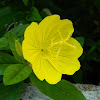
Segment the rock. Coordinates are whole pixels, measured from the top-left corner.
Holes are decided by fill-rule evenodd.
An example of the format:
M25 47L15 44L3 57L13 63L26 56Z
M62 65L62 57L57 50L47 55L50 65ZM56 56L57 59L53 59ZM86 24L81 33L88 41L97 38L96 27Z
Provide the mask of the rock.
M100 100L100 86L91 85L85 84L76 84L75 86L81 91L86 98L88 100Z
M27 85L26 84L23 90L19 99L20 100L54 100L52 99L47 96L46 96L39 91L36 87L31 84ZM88 100L100 100L100 86L91 85L85 84L75 84L75 85L83 94L86 98Z

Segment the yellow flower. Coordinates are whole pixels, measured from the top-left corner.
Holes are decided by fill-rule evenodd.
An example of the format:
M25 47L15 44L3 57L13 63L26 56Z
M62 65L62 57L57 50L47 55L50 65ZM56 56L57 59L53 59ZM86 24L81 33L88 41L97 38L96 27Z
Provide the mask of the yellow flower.
M24 38L22 45L22 49L24 58L32 64L32 67L35 74L41 81L45 79L49 84L55 84L61 80L62 74L73 75L80 67L80 63L78 60L78 59L81 55L83 51L82 47L81 46L78 41L71 37L73 32L74 32L74 29L71 21L67 19L60 20L60 16L58 15L50 15L52 16L48 16L42 20L39 24L39 26L36 22L32 22L31 25L28 26L25 31Z

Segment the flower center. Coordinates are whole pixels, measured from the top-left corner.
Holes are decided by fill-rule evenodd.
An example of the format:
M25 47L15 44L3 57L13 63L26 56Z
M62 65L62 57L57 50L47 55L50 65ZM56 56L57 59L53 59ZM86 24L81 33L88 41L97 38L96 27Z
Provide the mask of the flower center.
M41 48L40 50L41 54L44 58L48 56L49 54L49 50L46 48Z
M42 52L45 50L41 49L41 53Z

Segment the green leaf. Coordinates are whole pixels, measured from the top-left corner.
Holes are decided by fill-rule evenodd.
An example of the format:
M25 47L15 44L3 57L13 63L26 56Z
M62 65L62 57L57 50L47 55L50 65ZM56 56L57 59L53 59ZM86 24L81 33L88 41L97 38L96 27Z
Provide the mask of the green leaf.
M6 47L8 43L7 42L6 38L5 37L1 37L3 38L0 38L0 48Z
M0 37L1 37L8 31L10 27L16 23L17 23L21 22L22 24L22 22L26 17L25 13L20 11L17 11L16 8L6 7L2 7L4 8L0 8L0 20L1 18L0 23ZM19 18L19 16L20 16L20 17Z
M0 8L0 19L2 19L0 22L0 37L5 33L8 27L12 22L12 18L11 17L13 12L11 8L12 7L3 7L5 8ZM9 19L9 20L8 21L8 19Z
M26 28L27 28L29 24L24 24L26 25L18 26L12 29L8 32L4 34L4 38L5 36L7 38L9 34L10 33L16 34L14 35L17 36L18 39L19 37L19 41L21 44L24 38L24 32Z
M88 54L92 54L96 49L97 45L96 47L96 44L92 46L88 52Z
M27 20L30 21L38 21L38 22L42 20L42 18L39 13L38 9L34 7L32 7L30 12L28 16L27 15Z
M94 4L99 11L100 11L100 0L95 0L94 3Z
M15 40L15 44L16 50L18 55L21 56L23 55L22 51L22 47L20 43L19 44L19 39L17 40Z
M100 40L98 40L96 44L96 47L99 52L100 52Z
M0 53L0 75L3 75L5 70L9 65L18 63L14 57L9 54L1 52Z
M8 34L11 33L15 34L17 37L18 39L19 37L19 41L22 45L22 41L24 40L24 32L26 28L26 26L27 28L29 24L25 24L25 25L18 26L5 33L4 36L5 38L8 38ZM7 42L7 46L2 48L0 48L0 50L10 50L10 49L8 45L8 40ZM7 40L8 39L6 39L6 40Z
M9 85L17 83L26 79L27 78L28 78L32 71L32 68L30 66L26 66L23 64L14 64L12 65L6 68L8 69L5 70L4 77L3 81L5 85Z
M88 55L87 58L88 61L93 60L91 61L100 62L100 53L94 52L93 53Z
M15 85L9 86L5 86L4 84L0 84L0 100L18 100L19 97L22 90L24 86L24 83L22 82L20 83L19 83Z
M84 37L76 37L75 39L80 43L83 48L84 42Z
M9 54L1 52L0 53L0 65L3 64L14 64L18 63L14 57Z
M78 71L72 76L75 83L81 83L82 85L83 82L82 78L83 80L83 72L81 68L79 71Z
M15 42L17 39L17 37L13 34L10 32L8 35L8 40L10 48L16 60L20 62L20 63L24 63L24 58L18 55L17 51L16 50Z
M23 1L26 7L28 5L28 1L30 0L23 0Z
M3 79L3 75L0 75L0 81L4 80Z
M44 94L50 97L55 100L86 100L82 93L72 84L69 82L65 80L62 80L58 83L54 85L49 84L45 81L41 81L32 73L30 77L31 82Z
M6 68L11 64L0 64L0 75L3 75L5 70L6 70Z

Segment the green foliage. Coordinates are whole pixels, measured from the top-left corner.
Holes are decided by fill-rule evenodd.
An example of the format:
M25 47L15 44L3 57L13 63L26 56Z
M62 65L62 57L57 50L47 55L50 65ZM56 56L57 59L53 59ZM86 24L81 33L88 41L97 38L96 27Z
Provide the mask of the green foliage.
M12 29L6 33L5 32L4 37L6 37L7 39L8 35L8 34L13 33L18 39L19 37L19 41L21 44L24 38L24 32L26 28L29 24L25 24L25 25L18 26Z
M10 48L16 60L20 62L20 63L24 63L24 58L18 55L17 51L16 50L15 42L17 39L17 37L13 34L10 32L8 35L8 40Z
M82 48L84 44L84 37L76 37L76 40L81 44Z
M4 72L6 69L10 64L0 64L0 75L4 75Z
M1 52L0 53L0 64L13 64L17 63L17 62L14 57L9 54Z
M40 22L42 19L37 8L36 7L32 7L30 12L28 16L27 15L27 20L30 21L35 21Z
M32 73L30 77L31 82L43 93L48 96L55 100L80 100L78 99L82 100L86 100L82 93L72 84L69 82L65 80L62 80L58 83L54 85L52 85L46 82L47 81L43 81L37 80L39 79L35 76L36 75Z
M7 44L7 41L5 37L1 37L3 38L0 38L0 49L7 46L8 42Z
M28 5L28 1L30 0L23 0L23 1L26 7Z
M75 38L79 41L82 46L84 51L83 55L79 58L81 65L81 69L78 71L72 76L65 76L62 78L67 79L68 79L73 82L78 83L98 84L100 81L100 67L98 66L100 63L100 40L99 36L100 30L100 0L88 0L90 1L84 0L79 0L75 1L71 0L70 1L66 0L57 0L59 1L53 0L3 0L1 1L0 2L0 32L0 82L6 77L5 81L6 85L13 84L14 84L27 78L31 72L31 68L29 67L29 63L23 59L22 52L21 54L18 52L22 50L20 49L19 51L18 46L18 44L16 46L16 42L17 40L17 44L19 38L19 43L22 44L22 42L24 38L24 32L26 28L31 22L35 21L39 23L43 18L47 16L47 13L42 9L46 8L50 10L52 14L59 14L61 17L61 19L70 19L73 23L75 30L73 36L78 38ZM61 98L62 99L60 96L67 98L66 94L71 93L71 90L75 88L68 82L63 80L57 84L56 85L52 85L48 84L44 81L43 82L39 81L32 73L31 78L31 80L33 84L37 86L41 92L51 97L52 98L56 98L56 95L58 96L57 100L58 99ZM10 86L5 86L2 84L0 84L0 100L16 100L21 90L21 86L24 87L19 82L19 86L18 84ZM76 94L73 96L80 96L80 92L78 95L76 91L76 87L74 93ZM58 93L57 95L54 91L58 91L58 87L60 88ZM27 73L27 77L23 77L25 73ZM20 90L18 87L18 92L16 86L20 87ZM60 92L61 88L62 89L63 93ZM24 66L20 68L19 65ZM10 70L10 73L6 72L8 71ZM12 52L13 54L15 56L12 56ZM72 96L73 98L72 94L68 97ZM66 93L65 95L64 96L65 91ZM29 72L26 71L29 70ZM57 86L57 88L54 87ZM68 89L67 93L66 91ZM20 46L21 49L21 45Z
M0 19L2 19L0 22L0 36L1 38L4 34L4 33L8 31L11 26L15 23L19 23L21 21L22 22L25 17L24 13L19 11L17 11L13 8L9 7L3 7L5 8L0 8ZM19 18L19 16L20 16L20 17Z
M28 76L29 78L30 73L31 75L32 69L30 66L27 66L23 64L14 64L8 67L7 68L4 73L4 77L3 81L5 85L11 85L19 82L25 80Z
M4 80L3 79L3 75L0 75L0 81Z
M19 39L17 40L15 40L15 47L18 55L21 56L23 55L22 51L22 47L20 43L19 44Z
M0 100L18 100L18 98L24 86L24 83L22 82L20 83L19 83L15 85L10 86L6 86L2 83L1 85L0 83Z
M0 75L3 75L6 68L10 65L15 63L19 63L15 60L15 58L9 54L1 52L0 53Z
M82 85L83 81L83 72L81 68L79 71L78 71L72 76L75 83L81 83Z

